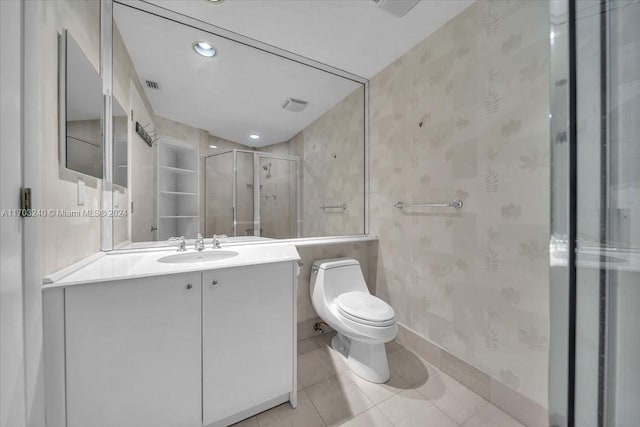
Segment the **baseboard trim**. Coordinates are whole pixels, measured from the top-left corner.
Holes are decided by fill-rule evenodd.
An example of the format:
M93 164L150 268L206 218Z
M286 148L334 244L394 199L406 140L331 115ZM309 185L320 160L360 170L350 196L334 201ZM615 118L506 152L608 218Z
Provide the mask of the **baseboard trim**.
M398 323L398 332L397 341L409 350L438 368L524 424L529 427L549 427L548 410L518 391L507 386L483 371L462 360L443 348L432 342L406 326Z

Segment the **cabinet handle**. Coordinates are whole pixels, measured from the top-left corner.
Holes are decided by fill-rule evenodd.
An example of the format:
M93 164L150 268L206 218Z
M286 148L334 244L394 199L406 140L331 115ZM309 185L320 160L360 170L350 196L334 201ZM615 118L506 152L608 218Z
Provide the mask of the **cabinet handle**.
M213 280L211 284L213 286L214 286L218 285L218 281L217 280Z
M187 290L191 290L193 287L194 286L190 283L189 282L186 286Z

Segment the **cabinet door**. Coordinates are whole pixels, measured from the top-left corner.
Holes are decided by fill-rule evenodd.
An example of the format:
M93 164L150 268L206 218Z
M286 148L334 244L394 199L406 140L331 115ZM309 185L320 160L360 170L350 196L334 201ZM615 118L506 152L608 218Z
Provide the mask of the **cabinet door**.
M65 293L68 427L146 427L179 427L201 426L201 273L185 274L83 285L68 288Z
M293 387L293 348L294 338L293 264L288 262L217 270L203 273L203 420L205 425L225 418L291 391Z

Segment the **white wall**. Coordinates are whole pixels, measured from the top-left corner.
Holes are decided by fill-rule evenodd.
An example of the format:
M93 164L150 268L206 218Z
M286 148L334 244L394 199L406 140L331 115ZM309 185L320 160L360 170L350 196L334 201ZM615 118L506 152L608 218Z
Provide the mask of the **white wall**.
M45 209L65 209L74 210L82 208L93 209L100 209L99 186L98 180L86 179L85 204L81 207L77 205L77 191L76 174L60 169L58 159L58 33L63 29L67 29L96 69L100 67L100 0L75 1L71 0L41 1L42 13L39 17L40 69L40 81L29 83L37 88L41 100L40 109L42 124L41 179L43 191L41 207ZM42 239L42 253L45 275L63 268L100 250L100 217L63 218L50 216L42 219L43 226L47 233L46 239Z
M35 218L24 219L16 216L1 216L0 221L0 338L0 427L44 426L44 412L42 366L42 338L41 281L39 220ZM39 97L37 89L30 85L23 85L23 81L39 76L39 47L38 33L41 8L39 3L11 0L0 3L0 209L19 209L19 191L21 186L33 188L33 207L39 207L40 132ZM22 167L22 156L30 160L26 169ZM28 268L22 269L24 259ZM22 120L26 116L32 120Z
M22 243L22 219L18 217L0 217L0 232L2 236L0 240L0 427L20 427L26 425L25 410L25 364L24 343L23 303L21 261ZM0 5L0 90L1 96L0 125L0 209L19 208L17 193L21 186L20 143L22 132L20 124L22 102L20 89L21 75L21 55L22 5L20 1L2 1Z

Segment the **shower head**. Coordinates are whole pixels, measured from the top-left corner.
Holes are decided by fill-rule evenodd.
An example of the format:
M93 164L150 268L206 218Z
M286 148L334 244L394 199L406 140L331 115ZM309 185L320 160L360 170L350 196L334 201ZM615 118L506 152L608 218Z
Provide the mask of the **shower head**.
M267 173L265 177L268 178L272 177L271 176L271 168L272 164L270 163L269 163L265 165L264 164L263 169L268 172Z

